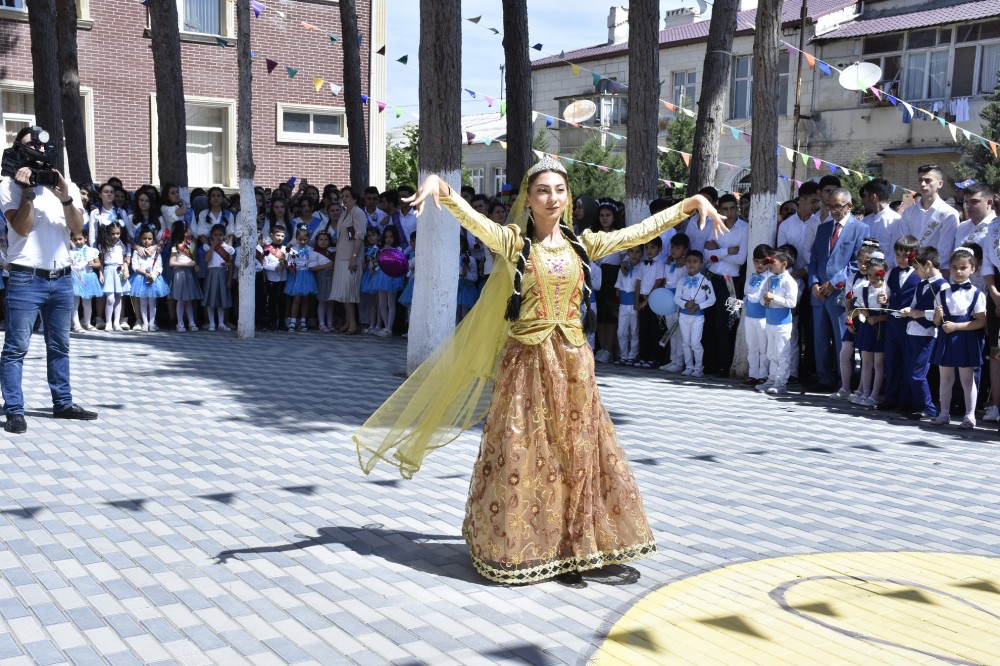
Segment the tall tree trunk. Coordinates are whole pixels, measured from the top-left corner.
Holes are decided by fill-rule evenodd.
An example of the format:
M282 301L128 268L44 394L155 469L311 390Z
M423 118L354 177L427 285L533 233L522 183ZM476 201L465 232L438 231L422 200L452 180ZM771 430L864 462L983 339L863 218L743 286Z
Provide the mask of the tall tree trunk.
M34 86L34 106L35 124L48 131L55 149L49 157L51 163L60 171L64 170L63 157L63 149L61 99L58 62L57 36L55 27L56 13L54 0L33 0L27 4L31 44L32 65Z
M253 338L255 334L256 302L256 273L254 263L258 237L256 221L257 211L254 183L255 166L252 151L252 62L250 54L251 28L249 16L251 9L248 2L236 2L237 34L237 55L239 96L237 114L237 149L238 171L241 208L238 218L238 232L241 247L239 268L239 308L238 337L242 339Z
M702 76L700 96L688 187L688 194L693 195L700 189L714 184L717 166L721 124L726 115L725 107L729 93L732 62L732 46L740 0L717 0L713 6Z
M344 62L344 93L350 164L350 179L352 186L361 191L368 186L369 164L367 140L364 121L365 108L362 102L361 67L360 46L358 42L358 21L355 0L340 0L341 29L343 38ZM374 104L374 100L369 100L369 108Z
M657 150L658 114L657 103L659 92L659 55L658 50L659 0L632 0L629 5L629 92L627 127L626 161L627 165L625 206L627 224L635 224L648 216L648 203L657 195Z
M158 128L158 175L160 183L174 183L180 188L183 200L187 200L188 177L186 147L186 120L179 31L179 21L176 0L149 0L148 7L151 29L151 45L153 58Z
M503 42L505 62L505 77L507 96L507 149L506 178L508 183L518 185L532 162L532 94L527 11L527 0L506 0L503 4L503 21L504 33Z
M461 181L461 147L456 138L461 123L461 0L420 0L419 86L420 90L419 176L422 182L429 174L437 174L458 191ZM407 368L411 374L448 335L455 325L458 278L459 226L457 220L443 208L426 205L420 223L420 265L416 272L408 341Z
M778 203L777 198L778 163L775 148L778 143L778 116L779 82L778 62L782 0L763 0L758 4L753 59L752 116L750 223L747 258L748 270L752 270L752 248L759 244L774 245L776 236ZM745 378L748 370L745 337L738 335L738 343L733 365L733 375Z
M93 180L87 148L87 142L82 108L80 100L80 89L77 42L77 0L56 0L56 22L57 48L60 77L63 129L66 145L69 175L74 182L82 184L90 184Z

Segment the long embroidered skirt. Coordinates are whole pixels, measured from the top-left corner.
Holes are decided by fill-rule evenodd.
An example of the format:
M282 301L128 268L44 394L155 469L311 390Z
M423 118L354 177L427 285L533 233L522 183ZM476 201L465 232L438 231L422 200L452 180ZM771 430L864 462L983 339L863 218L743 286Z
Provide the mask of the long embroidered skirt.
M479 456L474 466L463 530L477 571L486 578L501 583L526 583L547 579L566 572L579 571L635 560L655 552L655 545L639 492L610 418L599 397L595 380L593 355L588 346L575 347L557 330L538 345L525 345L511 338L505 347L484 429Z

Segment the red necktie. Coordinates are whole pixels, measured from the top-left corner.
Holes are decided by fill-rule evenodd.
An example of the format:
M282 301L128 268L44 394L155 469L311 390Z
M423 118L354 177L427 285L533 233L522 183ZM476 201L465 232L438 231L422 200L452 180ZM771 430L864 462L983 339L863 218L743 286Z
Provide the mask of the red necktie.
M832 252L835 246L840 234L841 230L841 225L835 221L830 243L830 251Z

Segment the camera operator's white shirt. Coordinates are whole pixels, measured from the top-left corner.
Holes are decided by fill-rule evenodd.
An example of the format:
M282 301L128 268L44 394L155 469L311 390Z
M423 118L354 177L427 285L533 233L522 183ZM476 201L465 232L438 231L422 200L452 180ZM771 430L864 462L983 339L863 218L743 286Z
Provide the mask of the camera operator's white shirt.
M36 194L34 201L35 217L28 237L19 235L8 222L7 229L8 247L7 258L8 263L44 269L59 269L70 265L70 238L63 207L58 196L45 186L35 186L34 190ZM0 183L0 208L6 216L7 211L15 211L20 207L23 188L11 178L5 176ZM74 208L85 214L78 187L71 182L67 184Z

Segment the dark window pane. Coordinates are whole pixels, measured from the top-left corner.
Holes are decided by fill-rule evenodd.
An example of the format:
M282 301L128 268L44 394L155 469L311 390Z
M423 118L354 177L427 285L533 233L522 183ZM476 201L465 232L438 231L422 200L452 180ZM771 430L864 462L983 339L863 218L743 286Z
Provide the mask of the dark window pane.
M980 24L973 24L971 25L964 25L958 26L958 30L956 42L960 43L973 42L979 39Z
M283 115L283 131L287 132L302 133L308 134L310 131L310 117L308 113L297 113L285 112Z
M903 39L903 33L894 33L896 34L880 35L864 38L863 54L870 54L897 51L902 49Z
M336 115L325 115L315 114L313 117L313 131L315 134L330 135L340 135L340 117Z
M967 46L955 48L955 57L952 75L952 85L951 94L953 97L960 96L970 96L973 92L975 72L976 46Z
M910 32L908 43L908 48L911 49L922 48L934 46L936 42L937 31L934 29Z
M980 24L980 39L985 40L1000 37L1000 20L995 20Z
M952 39L952 28L943 28L939 30L937 45L950 44Z

